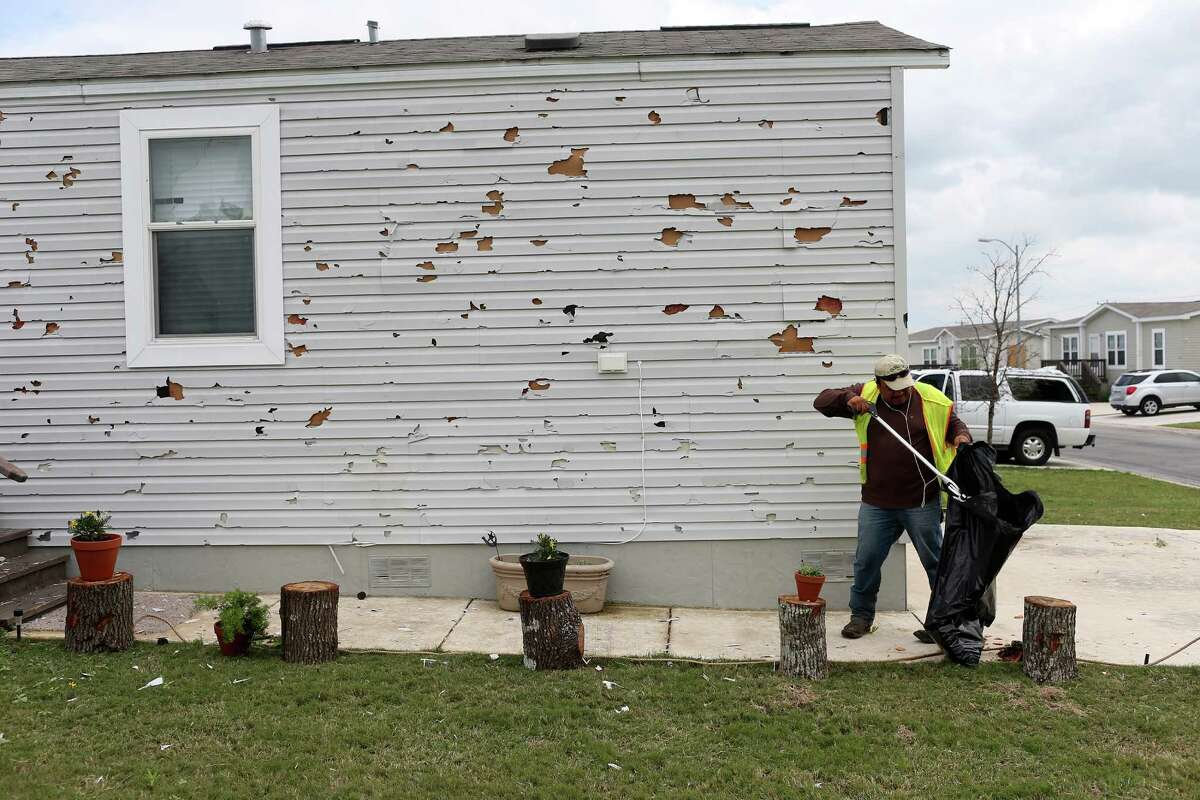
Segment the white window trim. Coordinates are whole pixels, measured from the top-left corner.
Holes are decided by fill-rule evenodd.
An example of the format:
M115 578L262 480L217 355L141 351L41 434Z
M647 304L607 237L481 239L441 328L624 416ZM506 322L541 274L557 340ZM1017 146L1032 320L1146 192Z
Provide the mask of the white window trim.
M1126 331L1105 331L1103 344L1105 362L1108 366L1116 368L1119 367L1123 368L1127 366L1128 335ZM1108 353L1110 349L1108 346L1108 336L1119 337L1123 337L1125 341L1125 346L1117 348L1115 339L1112 351L1120 355L1120 360L1108 365Z
M924 363L933 364L937 363L938 346L934 345L932 346L922 346L922 358Z
M131 367L158 367L276 365L284 363L283 279L279 147L279 112L277 106L245 105L120 111L121 188L127 365ZM250 135L252 146L255 253L256 332L255 336L211 336L155 338L154 293L151 238L147 223L150 218L148 140L154 137Z
M1080 351L1078 334L1066 334L1061 337L1060 351L1062 359L1071 359L1078 360ZM1072 343L1074 347L1068 348L1068 342Z
M1166 328L1152 328L1151 333L1151 354L1152 369L1166 368L1167 358ZM1156 362L1154 357L1156 349L1154 343L1155 335L1162 334L1162 362Z

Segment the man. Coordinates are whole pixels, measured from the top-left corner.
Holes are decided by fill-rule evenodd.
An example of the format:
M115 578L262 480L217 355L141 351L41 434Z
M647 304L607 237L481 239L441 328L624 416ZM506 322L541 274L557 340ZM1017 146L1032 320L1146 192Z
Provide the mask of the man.
M813 406L826 417L854 418L860 449L860 478L862 485L853 583L850 595L851 620L842 630L843 637L857 639L871 631L881 579L881 568L890 550L904 531L909 534L933 589L942 543L940 485L935 475L866 412L874 402L879 417L910 442L921 455L945 474L959 445L972 441L966 425L955 416L952 402L933 386L913 381L906 359L893 353L877 359L874 370L875 380L841 389L826 389L817 396ZM913 632L920 641L933 641L925 630Z

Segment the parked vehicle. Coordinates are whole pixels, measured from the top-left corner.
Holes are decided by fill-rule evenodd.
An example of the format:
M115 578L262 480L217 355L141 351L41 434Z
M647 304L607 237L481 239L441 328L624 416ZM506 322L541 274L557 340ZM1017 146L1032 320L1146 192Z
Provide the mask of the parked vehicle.
M1164 408L1193 405L1200 411L1200 374L1187 370L1147 370L1124 373L1112 384L1109 400L1110 406L1130 416L1140 412L1147 416L1154 416Z
M1095 435L1091 430L1091 415L1086 394L1074 379L1055 368L1029 369L1009 368L1002 374L993 422L992 443L1000 454L1006 454L1019 464L1033 466L1045 465L1052 453L1059 456L1062 447L1080 448L1094 445ZM915 372L918 380L939 389L955 402L955 411L976 440L985 440L987 432L989 374L982 370L938 369Z

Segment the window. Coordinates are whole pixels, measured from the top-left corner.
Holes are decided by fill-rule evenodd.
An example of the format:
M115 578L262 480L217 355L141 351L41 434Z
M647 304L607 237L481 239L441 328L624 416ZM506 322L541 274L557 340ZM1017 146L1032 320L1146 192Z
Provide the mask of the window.
M1105 332L1106 341L1107 365L1115 367L1122 367L1126 366L1126 332Z
M1038 378L1009 376L1008 383L1014 399L1020 401L1075 403L1077 400L1070 386L1065 380L1048 378Z
M1165 384L1183 382L1186 380L1181 373L1173 372L1166 372L1156 376L1152 382L1156 384Z
M930 365L937 364L937 353L938 349L936 345L934 346L922 347L922 353L923 363Z
M1164 368L1166 363L1165 353L1166 355L1165 329L1153 329L1151 334L1152 338L1152 367L1157 368Z
M131 367L283 364L284 359L278 108L272 105L122 111L120 139L127 358Z
M933 374L925 375L919 378L917 382L928 384L942 392L945 381L945 375L942 373L935 373Z
M962 343L960 350L960 367L964 369L976 369L980 367L979 349L977 345L973 343Z
M1062 336L1062 359L1070 361L1077 361L1079 357L1079 335Z
M989 401L992 397L991 379L989 375L960 375L959 380L963 401Z
M1147 376L1145 373L1127 373L1120 376L1114 385L1117 386L1126 386L1139 384L1145 380Z

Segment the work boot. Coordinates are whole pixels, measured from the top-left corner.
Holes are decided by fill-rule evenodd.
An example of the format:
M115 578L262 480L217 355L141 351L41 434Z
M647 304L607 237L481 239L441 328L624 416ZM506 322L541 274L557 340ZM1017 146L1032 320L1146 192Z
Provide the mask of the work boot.
M930 632L923 628L913 632L913 636L919 641L925 644L935 644L936 642L934 638Z
M852 617L849 622L841 631L842 636L849 639L857 639L871 632L872 623L864 618L858 617Z

